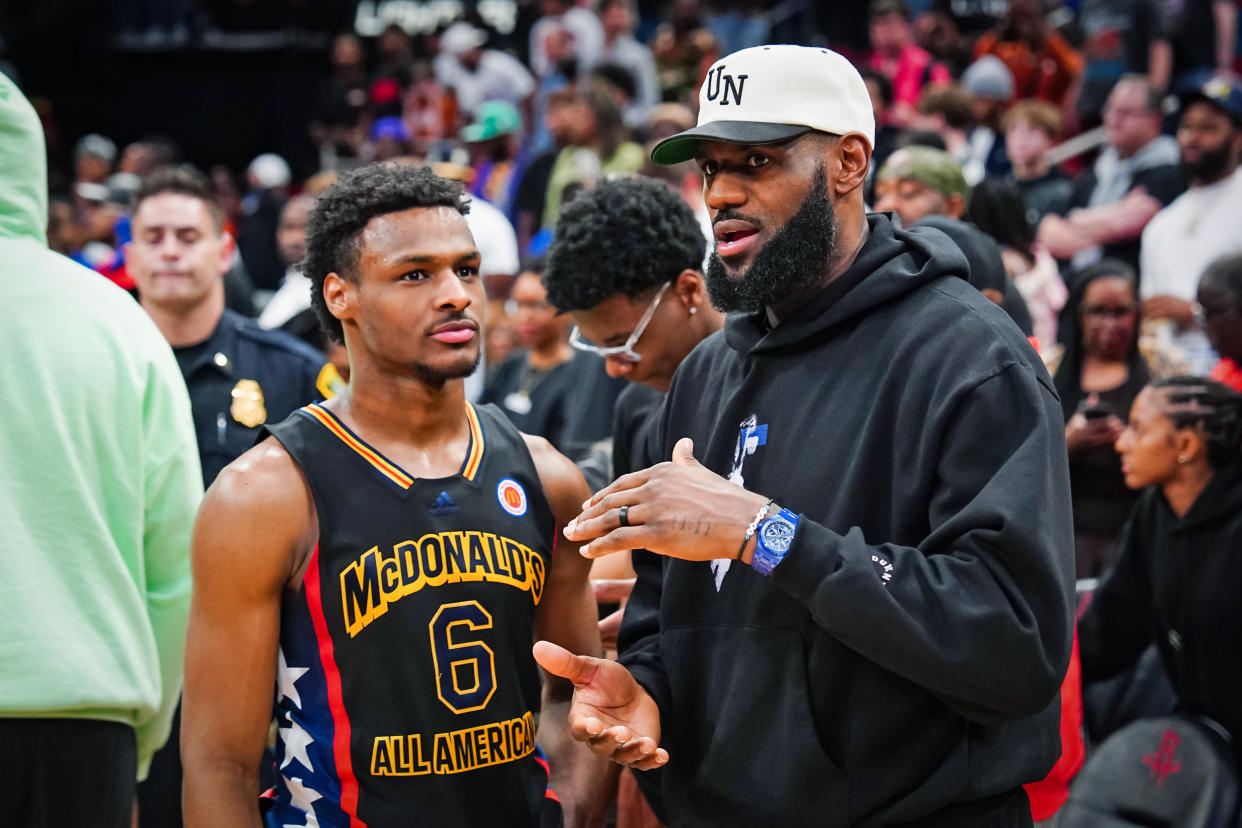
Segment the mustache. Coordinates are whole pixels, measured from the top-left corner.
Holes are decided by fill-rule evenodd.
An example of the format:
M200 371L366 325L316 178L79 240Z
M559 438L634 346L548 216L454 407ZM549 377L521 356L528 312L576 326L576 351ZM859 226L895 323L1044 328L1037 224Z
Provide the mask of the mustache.
M762 226L761 221L754 217L749 216L731 209L725 208L720 211L715 217L712 222L713 226L724 221L733 220L743 221L758 227Z
M438 327L447 323L458 322L468 322L474 324L477 328L481 328L480 320L474 315L467 312L463 310L449 312L437 318L428 326L427 330L431 331Z

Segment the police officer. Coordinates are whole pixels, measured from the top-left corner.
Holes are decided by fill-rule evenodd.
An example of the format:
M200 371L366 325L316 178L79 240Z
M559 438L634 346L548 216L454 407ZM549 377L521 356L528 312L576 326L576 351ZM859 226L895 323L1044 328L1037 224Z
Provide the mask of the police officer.
M303 405L331 396L339 375L317 350L281 332L263 330L256 322L225 308L223 275L233 257L234 241L223 228L223 217L201 177L185 169L168 167L149 175L135 195L132 213L133 240L126 248L126 264L137 285L140 302L172 347L189 390L205 486L209 486L221 469L253 445L260 426L269 421L278 422ZM180 825L179 721L175 721L167 746L155 756L148 780L138 787L142 825Z
M136 194L133 212L133 240L126 250L127 266L137 284L141 303L173 347L190 393L205 485L209 485L221 469L251 446L259 428L267 421L277 422L302 405L331 396L337 373L318 351L280 332L263 330L253 321L225 308L221 274L228 268L234 249L233 239L222 229L222 217L204 184L194 173L178 168L164 168L150 175Z

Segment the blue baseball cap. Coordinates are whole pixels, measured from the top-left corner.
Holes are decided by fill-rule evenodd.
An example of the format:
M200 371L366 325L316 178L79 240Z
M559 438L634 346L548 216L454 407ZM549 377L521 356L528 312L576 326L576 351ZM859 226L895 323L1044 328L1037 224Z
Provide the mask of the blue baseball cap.
M1208 80L1198 90L1187 95L1183 100L1183 112L1193 103L1201 101L1211 104L1229 116L1235 125L1242 126L1242 82L1223 76L1217 76Z

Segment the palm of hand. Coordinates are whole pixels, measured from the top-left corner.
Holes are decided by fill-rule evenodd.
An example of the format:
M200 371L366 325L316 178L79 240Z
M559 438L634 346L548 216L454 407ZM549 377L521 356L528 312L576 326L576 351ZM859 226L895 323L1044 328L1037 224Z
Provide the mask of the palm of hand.
M576 686L570 713L570 722L582 725L590 736L597 736L604 730L612 728L624 728L631 738L649 737L658 743L660 735L659 711L654 702L622 665L611 661L599 662L587 683Z

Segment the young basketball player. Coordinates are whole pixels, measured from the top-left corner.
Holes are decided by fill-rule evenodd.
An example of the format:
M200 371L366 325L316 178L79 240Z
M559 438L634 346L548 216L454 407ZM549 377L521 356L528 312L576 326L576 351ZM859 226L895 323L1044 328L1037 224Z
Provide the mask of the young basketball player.
M576 468L541 439L523 436L497 409L468 404L461 383L479 360L484 295L477 247L462 215L468 210L458 185L413 167L372 166L345 177L321 196L309 221L306 272L313 282L313 302L329 332L349 349L350 390L328 403L301 408L219 476L199 514L193 552L195 591L188 643L183 739L187 825L260 825L257 766L274 719L279 783L266 799L263 818L268 826L559 826L558 787L569 817L590 795L594 758L564 733L565 712L548 712L540 729L540 673L529 652L534 636L554 638L575 651L600 650L586 561L556 533L590 493ZM552 759L553 789L536 738ZM570 687L550 683L545 689L568 699Z

